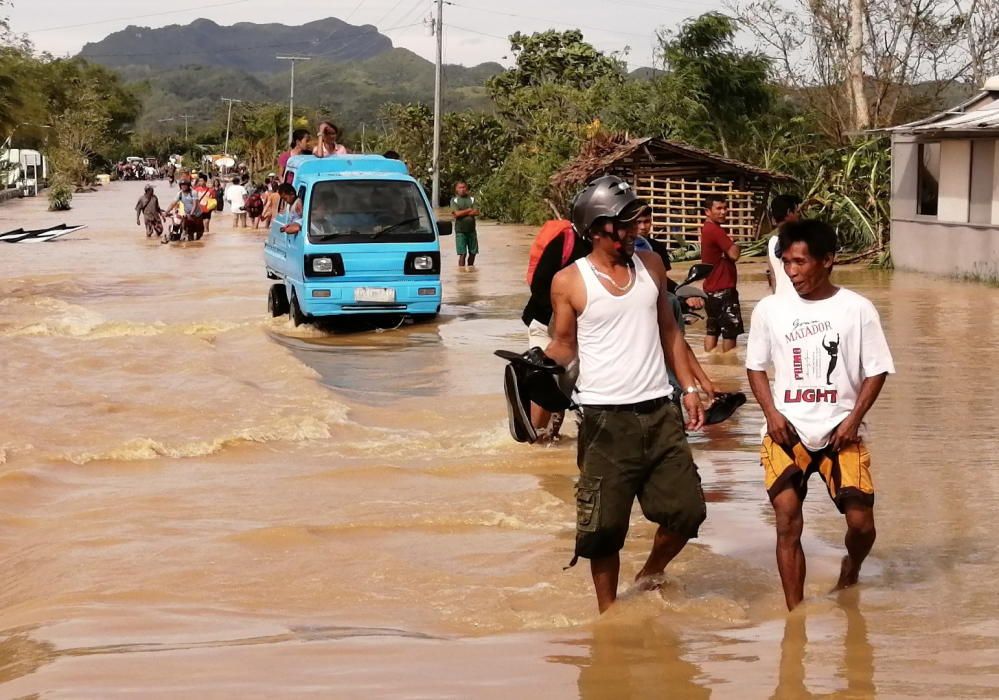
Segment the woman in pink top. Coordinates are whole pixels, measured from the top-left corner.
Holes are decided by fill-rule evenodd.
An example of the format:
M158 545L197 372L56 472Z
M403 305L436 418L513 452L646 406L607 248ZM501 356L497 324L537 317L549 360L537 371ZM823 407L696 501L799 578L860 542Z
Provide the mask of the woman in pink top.
M317 145L313 150L313 154L317 157L323 157L335 155L345 155L349 153L343 145L338 143L339 130L337 126L331 122L327 121L322 121L318 127L318 141Z
M309 153L311 134L307 129L295 129L292 134L292 139L290 145L290 149L280 154L278 161L279 170L278 168L279 179L283 181L284 177L284 171L290 158L294 156Z

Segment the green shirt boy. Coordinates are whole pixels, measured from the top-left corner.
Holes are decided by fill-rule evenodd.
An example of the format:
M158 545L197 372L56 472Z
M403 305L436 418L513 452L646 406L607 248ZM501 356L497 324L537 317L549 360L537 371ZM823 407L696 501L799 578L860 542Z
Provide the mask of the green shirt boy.
M460 268L466 267L466 255L468 267L473 267L478 250L478 244L476 226L476 217L480 213L475 207L475 199L469 193L467 183L459 182L456 186L455 195L451 201L451 207L454 219L454 227L456 247L459 258L458 264Z

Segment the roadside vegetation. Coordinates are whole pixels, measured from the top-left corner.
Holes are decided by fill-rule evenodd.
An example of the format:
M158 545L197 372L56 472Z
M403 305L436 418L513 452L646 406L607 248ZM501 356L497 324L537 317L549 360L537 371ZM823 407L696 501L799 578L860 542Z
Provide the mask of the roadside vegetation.
M659 33L656 66L628 73L624 55L602 53L575 30L511 35L513 67L486 79L484 107L446 112L442 125L442 192L449 193L457 180L466 180L478 195L484 214L503 221L537 224L553 216L550 178L590 141L622 135L655 136L681 141L793 176L812 213L835 225L846 248L861 258L888 265L890 154L883 127L922 117L971 94L999 65L999 4L970 0L865 0L865 43L851 46L847 29L855 4L845 0L796 0L789 5L771 0L730 3L725 13L710 12ZM58 59L38 54L4 25L0 58L0 90L10 98L0 102L0 135L15 129L35 145L47 149L61 185L83 186L95 170L127 155L183 154L197 163L205 152L220 152L225 136L225 115L220 107L214 121L192 124L188 138L140 129L149 83L126 84L111 70L77 59ZM363 132L353 123L342 124L347 144L355 151L397 150L418 179L431 182L432 108L423 102L384 102L373 104ZM233 110L230 147L255 172L273 170L277 154L286 147L287 113L283 103L246 101ZM303 105L295 116L300 125L313 125L318 114L339 118L328 105ZM739 32L756 38L757 48L747 49L735 38Z

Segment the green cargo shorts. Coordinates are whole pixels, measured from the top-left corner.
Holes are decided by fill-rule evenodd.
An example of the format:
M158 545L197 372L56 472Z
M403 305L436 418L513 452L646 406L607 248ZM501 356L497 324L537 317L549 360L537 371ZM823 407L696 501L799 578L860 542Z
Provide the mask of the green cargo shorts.
M479 251L477 232L473 231L468 233L455 233L456 251L458 255L477 255Z
M682 424L680 410L670 401L647 413L641 413L584 407L578 442L578 462L581 473L576 487L577 515L576 556L593 559L612 555L622 548L628 531L632 506L636 497L646 518L683 537L694 538L706 516L706 506L699 476Z

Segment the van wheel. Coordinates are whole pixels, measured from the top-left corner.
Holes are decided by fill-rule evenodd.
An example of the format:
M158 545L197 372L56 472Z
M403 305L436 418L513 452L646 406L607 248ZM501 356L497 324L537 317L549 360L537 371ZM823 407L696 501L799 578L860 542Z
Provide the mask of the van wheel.
M290 314L293 322L296 327L310 322L308 316L302 311L298 301L297 297L293 292L290 303Z
M413 321L417 323L429 322L434 320L438 317L438 313L423 313L421 314L412 314Z
M268 309L273 317L279 317L289 313L290 307L285 286L282 284L275 284L270 287L268 298Z

